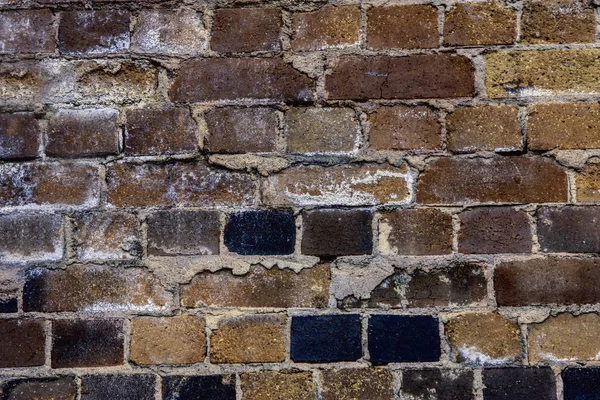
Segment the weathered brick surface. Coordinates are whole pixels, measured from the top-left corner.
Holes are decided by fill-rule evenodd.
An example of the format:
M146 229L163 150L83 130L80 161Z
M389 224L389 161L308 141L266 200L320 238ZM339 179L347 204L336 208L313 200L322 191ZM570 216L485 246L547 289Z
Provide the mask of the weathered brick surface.
M0 348L0 368L23 367L39 366L44 364L45 360L45 343L44 320L28 320L4 319L0 321L0 338L3 344Z
M123 53L128 51L130 43L129 31L130 17L129 13L125 11L96 11L73 11L61 13L58 36L59 40L59 50L66 54L100 54Z
M5 11L0 13L0 53L24 53L53 52L56 48L56 43L55 38L56 32L53 22L52 12L46 8L41 10L33 10Z
M342 47L358 44L361 15L359 7L355 6L339 6L325 6L315 11L294 13L292 17L293 23L292 39L291 43L292 49L296 51L313 50Z
M390 371L383 369L354 369L348 368L346 369L331 369L323 371L323 377L322 396L323 400L334 400L342 398L350 398L358 400L390 400L394 399L394 386L393 377Z
M165 206L171 203L169 192L168 170L157 165L151 164L142 165L127 163L117 163L107 167L106 180L108 191L107 199L108 203L116 207L131 206Z
M62 219L60 215L44 214L6 214L0 216L0 259L4 261L45 261L58 260L63 256L62 239Z
M564 388L564 396L565 400L575 400L579 398L594 397L600 390L599 383L600 385L599 377L600 369L591 367L593 368L568 368L563 371L562 377Z
M2 113L0 116L0 159L26 159L37 158L40 144L40 126L33 113Z
M224 230L224 243L230 252L245 255L284 255L293 253L295 249L296 233L295 219L292 209L282 210L262 210L239 212L230 215Z
M584 165L580 172L576 175L575 180L576 197L578 202L592 202L600 200L600 164L592 162Z
M581 207L567 206L563 208L557 208L545 207L540 209L537 214L537 226L538 238L541 250L546 252L596 253L600 251L600 236L596 229L598 217L600 216L600 208L596 207Z
M519 398L535 400L556 400L556 385L554 373L551 368L545 367L539 368L490 368L483 371L484 398L497 399Z
M219 52L241 52L264 51L274 51L280 49L280 33L282 25L282 14L280 8L233 8L231 9L222 9L216 10L214 17L211 44L212 50Z
M374 7L367 11L367 40L368 46L373 49L405 48L405 49L428 48L439 47L438 14L436 7L429 5L399 5L401 6Z
M402 373L402 385L401 394L405 400L420 400L424 399L431 400L437 399L470 400L475 399L473 384L473 372L469 370L445 369L426 369L422 370L404 370Z
M193 399L198 398L209 400L236 400L236 380L234 375L227 375L223 376L213 375L204 375L202 376L168 376L163 378L162 392L165 400Z
M160 211L152 214L146 219L147 226L148 254L153 255L174 255L213 254L219 254L219 240L221 231L218 213L207 211L196 211L174 210L172 211Z
M150 399L154 396L155 388L155 377L151 375L146 375L137 374L133 375L87 375L82 378L81 400L99 400L108 398L121 399Z
M277 400L282 399L317 400L316 390L311 372L297 372L296 371L266 371L245 373L241 375L241 388L244 399L255 400Z
M373 241L371 226L373 217L371 212L362 210L314 210L304 212L302 216L303 226L303 232L301 250L303 254L321 256L359 255L372 253Z
M71 377L64 377L60 378L23 379L9 381L4 385L3 390L5 400L28 400L32 399L41 400L75 400L77 396L77 386L75 380Z
M594 42L596 23L593 6L585 0L526 0L524 4L521 20L521 40L527 43L579 43Z
M444 23L444 44L454 46L469 46L503 44L511 44L515 43L517 36L517 12L494 1L488 2L467 2L454 4L450 10L446 13Z

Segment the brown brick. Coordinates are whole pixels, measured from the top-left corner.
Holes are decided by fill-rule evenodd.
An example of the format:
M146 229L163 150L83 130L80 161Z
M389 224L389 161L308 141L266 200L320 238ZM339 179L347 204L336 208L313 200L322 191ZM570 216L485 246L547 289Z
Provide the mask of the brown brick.
M125 140L125 152L129 155L154 155L193 152L198 149L197 130L196 125L187 108L171 108L169 109L131 109L126 112L127 126Z
M530 107L527 123L528 149L533 150L578 149L600 148L600 139L597 134L600 127L600 105L596 103L553 103L551 104L541 104Z
M316 400L316 390L311 372L277 371L271 371L266 370L258 372L241 373L241 388L244 400L282 400L286 399L303 400Z
M342 56L333 67L331 74L327 75L325 85L330 99L351 100L384 99L451 98L470 97L475 93L474 82L474 67L466 57L447 54L432 54L430 55L414 55L402 57L376 56L367 57L359 56Z
M382 107L369 116L369 145L372 150L411 150L416 149L431 150L440 149L441 143L441 125L438 115L435 110L425 106L412 107L402 105L390 107Z
M408 171L405 167L395 167L387 165L370 164L330 166L326 168L313 166L290 168L276 175L272 175L263 182L262 194L264 203L276 206L293 205L303 206L318 205L368 205L405 203L409 195L407 183Z
M409 49L430 48L439 47L438 16L437 8L430 5L401 5L397 6L373 7L367 11L367 41L369 48L378 50L385 49L402 48Z
M51 11L47 10L32 10L4 11L0 13L0 53L24 53L53 52L56 50L55 33L55 29L53 25L53 17Z
M369 368L354 369L342 368L344 369L328 369L323 371L321 394L321 399L326 400L350 399L359 400L394 400L394 380L392 374L389 370Z
M594 313L583 314L576 316L566 313L562 313L554 317L550 317L541 323L530 325L528 335L528 354L530 363L535 363L547 361L552 362L585 360L596 361L600 352L600 316Z
M325 6L313 12L302 12L294 13L292 17L292 37L291 46L294 51L312 50L316 50L349 46L357 44L359 40L359 35L361 15L359 7L355 6Z
M276 150L276 143L278 132L278 119L274 110L267 108L215 108L204 114L209 134L205 148L210 152L223 153L240 153L271 152Z
M51 69L60 70L64 65L57 61L49 60L36 61L28 60L29 61L11 62L4 62L0 64L0 94L3 104L22 104L29 105L35 103L40 103L54 100L58 95L56 86L53 80L54 77Z
M86 110L61 110L50 118L46 135L45 151L48 156L55 157L85 157L111 155L119 153L119 142L120 130L117 125L118 111L113 109L88 109Z
M148 312L164 310L169 306L171 298L169 294L147 270L139 268L131 268L119 269L109 266L101 266L69 265L66 270L59 270L37 269L29 273L23 291L23 309L27 312L37 311L42 312L66 312L70 311L103 312L111 311L134 312L139 311Z
M570 49L566 50L523 51L490 53L486 57L486 88L488 96L492 98L527 96L546 96L554 94L575 95L582 93L591 94L599 93L600 83L600 49Z
M380 251L384 254L417 255L431 255L450 254L452 250L452 215L436 209L401 209L393 211L382 213L379 222L379 243Z
M186 61L181 66L169 90L169 98L176 103L188 103L219 100L230 100L246 98L279 100L286 101L311 101L313 97L313 80L278 58L209 58L205 59Z
M14 381L10 381L4 386L5 400L75 400L77 396L77 386L75 380L71 377L62 377L60 378L22 379Z
M541 250L545 252L597 253L600 252L600 233L597 228L600 218L600 207L592 206L586 207L566 206L561 208L545 207L539 209L537 215L537 232Z
M129 50L130 40L129 28L130 16L128 12L123 10L96 10L92 11L70 11L61 13L59 31L59 51L66 54L97 54L124 53Z
M108 191L107 196L107 202L112 206L118 207L135 206L165 206L170 205L172 201L169 195L169 172L165 165L147 164L115 163L107 167L106 175L106 179Z
M99 367L122 365L124 361L124 345L123 322L115 320L55 320L52 324L53 344L52 342L51 362L52 368Z
M45 361L45 344L44 321L40 320L23 320L5 319L0 321L0 339L3 343L0 347L0 368L24 367L39 366L43 365Z
M547 257L516 261L503 262L495 269L494 284L498 306L522 306L540 304L591 304L600 303L600 287L596 284L600 279L600 263L597 259Z
M131 346L130 355L131 360L138 365L167 364L193 364L203 362L206 355L206 348L205 325L204 319L193 316L179 316L158 318L146 317L137 318L132 321Z
M278 8L233 8L229 9L219 9L215 11L213 24L213 28L211 42L211 49L218 52L241 52L264 51L276 51L280 49L280 33L282 25L282 11Z
M119 212L87 212L74 215L73 224L73 243L75 256L79 259L85 260L96 259L128 259L142 257L142 245L140 240L137 216L131 213Z
M302 222L303 230L301 246L302 254L324 257L329 257L349 255L364 255L371 254L373 245L372 230L372 212L367 210L318 209L305 211L302 215Z
M37 158L40 144L40 127L33 113L0 113L0 159L26 159Z
M287 151L299 153L332 152L349 152L357 149L360 131L354 110L347 108L291 108L285 115L287 142Z
M45 214L25 214L18 213L0 215L0 260L7 261L42 261L59 260L63 257L62 229L61 225L62 219L61 215Z
M521 356L520 333L519 324L510 321L495 313L471 313L451 317L445 325L445 331L451 350L451 357L458 362L481 364L491 364L508 363L519 361Z
M578 43L595 42L596 21L592 4L586 0L525 0L523 7L523 11L521 19L521 40L526 43Z
M304 269L297 273L288 269L280 269L275 267L268 269L261 266L252 266L246 275L234 275L231 271L221 270L213 273L208 271L197 274L189 284L181 286L181 304L185 307L209 306L218 307L252 307L295 308L299 307L314 308L323 308L327 306L329 297L330 275L330 268L326 265L318 265L312 268Z
M416 199L418 203L435 204L489 203L494 202L515 203L566 202L568 198L566 173L551 160L537 157L494 157L487 159L482 158L464 159L440 158L428 164L418 179Z
M575 180L576 184L576 196L578 202L591 202L600 200L600 164L592 162L588 162L576 176Z
M518 116L518 107L510 106L478 106L474 107L461 107L456 109L446 117L447 139L447 147L450 152L465 153L481 151L490 151L503 152L518 151L523 148L520 126Z
M516 11L502 6L494 1L481 3L473 2L457 3L445 14L444 29L444 44L452 46L466 46L512 44L516 42L517 36L517 16Z
M279 363L285 361L286 355L286 330L287 326L285 314L262 314L260 315L245 315L225 318L219 321L218 327L211 335L211 347L210 358L212 363Z
M509 207L482 207L464 211L459 215L461 223L460 232L458 236L458 249L460 253L475 254L518 253L530 253L532 248L532 234L528 215L523 211L519 211Z

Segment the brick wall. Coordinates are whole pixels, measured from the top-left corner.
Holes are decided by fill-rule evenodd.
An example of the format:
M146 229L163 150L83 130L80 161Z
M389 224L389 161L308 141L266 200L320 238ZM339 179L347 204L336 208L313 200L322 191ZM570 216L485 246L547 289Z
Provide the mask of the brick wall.
M590 0L420 1L296 0L0 0L0 391L3 400L401 400L587 400L600 398L600 189L600 48L597 43L597 8Z

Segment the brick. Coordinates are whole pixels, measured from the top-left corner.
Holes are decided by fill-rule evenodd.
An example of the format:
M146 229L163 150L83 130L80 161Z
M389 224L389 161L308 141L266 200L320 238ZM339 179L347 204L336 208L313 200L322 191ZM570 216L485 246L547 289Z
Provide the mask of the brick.
M355 361L362 357L361 330L360 314L346 314L344 315L300 316L292 316L291 329L291 344L290 357L295 362L322 363L328 362Z
M237 212L230 215L224 230L224 244L230 251L243 255L279 255L292 254L295 248L296 234L295 218L292 209L285 210L258 210Z
M522 306L538 304L593 304L600 303L600 291L595 283L600 277L599 263L594 259L574 258L559 258L550 257L500 263L494 274L494 284L498 306Z
M216 330L212 331L210 358L212 363L218 364L225 363L280 363L286 360L286 340L287 320L284 314L261 314L259 315L246 315L225 318L220 320Z
M321 391L321 399L326 400L349 399L362 400L394 400L394 382L392 374L389 370L368 368L354 369L345 368L343 369L328 369L323 371Z
M541 323L530 325L528 333L528 357L530 363L584 360L596 361L600 352L600 317L594 313L582 314L574 316L565 312L554 317L550 317Z
M473 379L474 380L473 372L469 370L447 369L425 369L423 370L404 370L402 373L402 384L401 395L403 399L408 400L475 400Z
M576 198L578 202L592 202L600 200L600 164L592 162L588 162L581 168L580 172L576 174L575 179Z
M372 230L372 212L365 210L346 210L324 209L303 212L302 217L303 233L302 237L301 250L303 254L325 257L332 256L371 254L373 245Z
M332 69L332 73L326 76L325 85L329 99L350 100L385 99L453 98L470 97L475 94L474 81L474 67L466 57L447 54L432 54L430 55L412 55L403 57L375 56L341 56ZM348 82L355 82L350 86Z
M186 108L172 108L168 109L131 109L126 112L127 126L125 140L125 153L129 155L153 155L194 152L198 149L197 132L197 127L189 112Z
M282 18L281 9L267 7L265 8L242 8L220 9L216 10L214 16L211 44L211 50L219 52L241 52L264 51L275 51L280 50L280 33L282 26Z
M262 190L263 203L275 206L287 206L291 205L306 206L338 205L343 206L375 205L382 204L403 204L408 202L409 196L408 183L408 170L405 165L398 167L382 164L349 164L328 167L312 166L304 166L289 168L277 174L272 175L263 181Z
M65 270L34 269L28 274L23 291L23 308L25 312L54 312L83 311L87 312L118 311L149 311L165 310L170 301L170 294L162 288L156 279L145 270L140 268L117 269L110 266L95 266L71 265Z
M369 307L414 308L458 306L478 305L483 302L487 294L485 273L482 267L474 263L452 262L446 269L429 271L420 269L409 272L398 269L373 289L369 302Z
M339 152L350 152L358 149L360 131L355 113L352 109L346 108L293 108L285 113L287 144L287 151L295 153L316 153Z
M493 1L481 3L472 2L464 3L457 3L446 13L444 23L444 44L452 46L467 46L490 45L512 44L516 42L517 36L517 16L516 11L503 6Z
M0 53L8 54L21 53L36 53L41 52L50 53L56 50L55 34L52 12L46 9L40 10L32 10L4 11L0 13Z
M570 50L557 50L505 52L491 53L486 56L486 90L489 97L494 98L529 96L546 96L554 94L563 95L576 95L583 92L587 94L596 94L600 85L600 49L582 49Z
M185 307L194 307L203 305L217 307L250 307L261 308L265 307L284 308L300 307L311 308L324 308L328 305L330 280L330 271L328 265L318 265L312 268L304 269L297 273L291 270L275 268L267 269L260 266L252 266L247 274L242 276L234 275L231 271L225 270L214 272L203 272L195 276L190 283L182 286L181 291L181 304Z
M416 199L418 203L429 204L445 204L504 203L527 203L566 202L568 198L568 189L566 173L555 163L551 160L537 157L518 157L503 157L464 159L439 158L427 165L419 177L416 190Z
M81 400L125 399L130 400L138 400L153 399L155 391L155 377L151 375L145 375L138 374L134 375L85 375L82 379L82 390Z
M292 35L291 46L294 51L303 51L345 47L358 44L361 16L359 7L355 6L325 6L315 11L309 12L299 12L292 14Z
M175 11L158 9L156 10L142 10L138 15L137 24L131 38L131 50L136 53L168 55L172 56L191 55L197 55L205 49L208 40L207 32L204 28L201 14L193 10L183 9Z
M120 130L117 124L118 111L113 109L87 109L85 110L60 110L49 119L46 135L45 151L48 156L55 157L87 157L111 155L119 153L119 142Z
M58 92L55 81L55 77L51 70L57 70L62 72L63 63L55 60L48 60L36 61L28 60L17 62L3 62L0 66L0 95L4 104L21 105L27 105L55 100L58 96Z
M600 129L600 125L597 121L600 117L600 105L596 103L553 103L551 104L541 104L530 107L527 122L527 141L529 150L578 149L600 148L600 141L595 133Z
M435 150L441 148L441 126L438 113L432 108L425 106L419 106L413 107L401 105L400 106L382 107L368 117L369 125L369 147L374 150Z
M589 207L566 206L562 208L558 208L544 207L539 209L537 215L537 232L541 250L547 252L596 253L600 251L600 235L597 231L597 221L600 216L600 207L589 206Z
M79 320L57 320L53 321L52 329L53 339L51 355L51 362L52 368L96 367L122 365L124 361L124 338L122 321L112 320Z
M205 149L211 152L222 153L244 153L271 152L275 151L278 132L278 119L274 110L267 108L215 108L204 114L209 134Z
M523 211L519 211L509 207L482 207L463 211L459 215L461 224L458 239L458 249L459 253L476 254L519 253L529 253L532 249L532 234L528 214Z
M431 255L450 254L452 250L452 215L436 209L400 209L393 211L381 213L379 221L379 247L382 254L420 255Z
M0 300L0 314L17 313L18 311L18 299L16 298L12 298L10 299Z
M314 81L279 58L208 58L206 59L186 61L181 66L169 90L169 98L176 103L189 103L220 100L249 99L266 99L290 102L312 101Z
M370 8L367 13L367 43L369 48L377 50L401 48L408 49L434 48L439 46L438 19L437 7L428 5L402 5L398 6L376 7Z
M448 114L446 119L447 137L447 147L449 151L457 153L467 153L481 151L487 151L504 152L519 151L523 148L520 125L518 118L518 106L477 106L455 108L453 112Z
M58 37L60 52L64 54L103 54L124 53L129 50L130 40L129 28L130 16L128 12L123 10L96 10L92 11L69 11L61 13Z
M541 368L496 368L483 370L483 395L485 399L517 399L540 400L556 400L556 386L554 372L549 367Z
M203 362L206 354L205 320L194 316L180 316L157 318L147 317L135 318L132 323L130 358L136 365L182 364L193 364Z
M506 319L495 313L471 313L451 316L445 326L446 335L450 346L452 359L458 362L470 364L499 364L519 361L521 356L520 331L518 324Z
M45 360L45 342L44 321L40 320L26 320L4 319L0 321L0 339L3 344L0 348L0 368L28 367L44 365Z
M169 171L164 165L150 164L115 163L107 166L106 175L107 191L107 202L114 207L141 206L166 206L171 204L172 200L169 195Z
M33 113L0 113L0 159L30 159L37 158L40 145L40 126Z
M204 211L172 210L168 211L158 211L148 216L147 223L148 254L160 256L167 255L196 255L219 254L220 232L221 234L219 216L216 212Z
M62 218L60 215L52 214L27 214L17 213L0 215L0 260L21 262L26 261L44 261L59 260L63 257Z
M373 315L372 315L371 314L368 324L368 343L371 362L376 365L394 362L434 362L439 360L441 354L438 322L437 318L426 316Z
M10 381L4 385L3 391L5 400L29 400L33 399L40 400L75 400L77 396L77 386L75 380L71 377L61 377L57 378L23 379Z
M600 368L577 368L572 367L565 369L562 373L562 378L564 390L564 400L592 399L600 394Z
M244 400L281 400L285 399L306 400L315 400L317 399L315 386L311 372L277 371L272 371L265 370L258 372L250 372L241 374L241 389Z
M528 43L578 43L595 42L595 33L596 23L593 6L585 0L528 0L524 2L521 20L521 41Z
M222 376L214 375L207 375L205 376L166 376L162 378L162 391L164 400L223 400L236 400L236 391L235 376L231 375Z
M143 251L139 231L139 225L136 214L121 212L86 212L75 214L73 221L73 246L75 257L82 260L105 259L132 259L141 257Z

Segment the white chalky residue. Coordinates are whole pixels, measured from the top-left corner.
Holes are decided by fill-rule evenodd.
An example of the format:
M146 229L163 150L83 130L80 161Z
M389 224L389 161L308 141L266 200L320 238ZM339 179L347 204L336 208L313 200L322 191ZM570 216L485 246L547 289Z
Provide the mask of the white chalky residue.
M458 349L460 354L467 362L476 364L499 365L504 364L512 360L510 357L496 358L491 357L483 353L479 352L477 348L473 346L468 347L464 346Z
M123 52L128 50L130 45L130 38L128 32L115 37L108 37L107 40L101 40L103 44L95 46L90 49L86 51L86 53L93 54L114 53L118 53Z
M150 298L146 304L117 303L103 302L98 302L84 308L81 312L153 312L166 310L168 306L162 306L156 305Z

